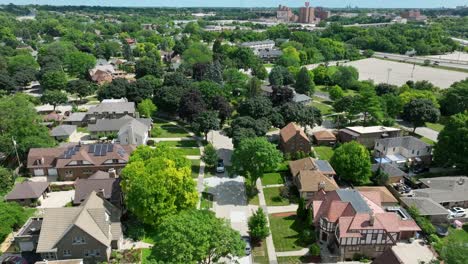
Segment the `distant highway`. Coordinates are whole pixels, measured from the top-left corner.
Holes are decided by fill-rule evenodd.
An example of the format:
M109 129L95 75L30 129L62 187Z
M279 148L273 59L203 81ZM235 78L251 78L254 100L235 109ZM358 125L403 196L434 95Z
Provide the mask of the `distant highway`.
M438 66L463 69L468 70L468 61L462 61L446 59L441 59L437 58L416 56L412 57L405 55L389 53L377 52L375 52L373 56L377 58L388 59L405 62L410 63L424 64L424 60L429 60L431 65L438 64Z

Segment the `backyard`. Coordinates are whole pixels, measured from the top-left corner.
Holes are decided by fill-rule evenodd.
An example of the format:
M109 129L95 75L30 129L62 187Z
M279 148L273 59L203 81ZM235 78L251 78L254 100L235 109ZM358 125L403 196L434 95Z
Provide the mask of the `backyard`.
M319 159L330 161L330 160L334 153L334 151L332 147L324 146L315 146L313 147L316 152Z
M310 230L304 222L297 219L295 215L284 216L284 214L273 214L269 216L270 224L270 228L273 238L274 245L277 252L292 251L299 250L303 248L307 247L314 242L313 239L314 236L312 231L308 234L304 234L305 230Z
M284 182L283 176L280 173L276 172L274 173L268 173L264 174L262 178L262 182L263 186L278 184L283 184Z
M267 206L285 206L290 204L290 203L289 199L281 196L281 188L283 187L269 187L267 188L263 188L263 192L265 197L265 199Z

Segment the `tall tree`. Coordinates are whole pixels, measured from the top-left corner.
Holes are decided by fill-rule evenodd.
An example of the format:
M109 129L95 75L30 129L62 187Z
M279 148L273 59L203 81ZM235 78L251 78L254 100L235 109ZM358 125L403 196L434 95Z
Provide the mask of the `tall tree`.
M363 184L368 183L371 175L371 164L370 159L369 152L366 147L354 141L343 144L337 148L334 153L330 161L331 164L337 173L339 177L350 181L356 184Z
M45 104L49 104L52 105L54 110L55 110L56 106L60 104L64 104L68 102L68 98L66 94L66 93L63 92L58 90L46 90L41 97L41 102Z
M258 96L261 94L261 88L262 82L256 77L252 77L249 81L247 85L247 94L249 97L253 97Z
M221 96L215 96L211 101L211 106L214 110L218 111L218 116L220 119L220 123L222 126L227 119L231 117L232 111L232 107L225 97Z
M90 82L85 80L77 79L78 80L73 80L69 82L68 83L66 89L67 92L71 94L75 94L79 96L80 101L82 101L84 96L85 97L91 95L97 90L97 86L94 84Z
M409 103L404 106L403 111L403 120L407 121L412 123L413 127L413 134L417 127L424 126L426 122L430 122L434 123L437 122L440 116L440 112L433 104L430 100L424 99L415 99Z
M88 71L96 65L96 59L93 55L86 53L78 51L70 53L67 57L65 61L66 71L72 76L77 76L83 78L88 75Z
M203 160L208 168L213 168L215 167L218 160L218 155L216 150L214 146L210 143L206 145L204 149L204 152L201 159Z
M276 146L269 142L264 138L247 138L242 140L234 150L232 158L232 162L233 170L240 175L246 176L250 182L250 187L254 187L256 182L266 171L275 169L282 160L282 155L276 148Z
M45 90L64 90L66 87L68 82L67 80L67 76L65 72L58 70L60 71L51 71L45 72L40 80L41 87Z
M297 76L297 79L295 84L295 88L296 92L303 94L310 95L314 93L315 84L314 83L313 79L310 74L306 67L302 67Z
M238 106L238 111L241 116L249 116L255 119L261 118L263 117L268 118L271 113L272 113L273 109L271 101L266 97L262 96L256 96L258 97L249 98L240 103L239 108Z
M156 106L152 101L151 99L145 99L139 103L138 106L138 110L141 115L147 118L151 118L155 113L157 111L157 107Z
M376 120L380 120L382 117L382 109L379 98L377 96L374 87L370 84L364 84L360 89L358 97L358 107L360 112L364 114L363 122L366 126L369 116Z
M220 128L220 121L218 118L218 113L215 111L206 111L201 113L195 118L193 123L192 124L193 129L198 132L204 134L205 141L207 141L207 135L210 130L216 130Z
M151 254L149 258L154 260L158 263L199 263L204 264L217 263L222 258L240 257L244 255L245 243L238 232L232 229L227 221L217 218L213 212L206 210L189 210L167 217L165 221L159 226L155 241L158 241L158 246L153 247Z
M453 84L452 84L450 88L443 91L442 97L440 100L441 110L442 114L447 115L451 115L459 113L468 110L468 78L464 80Z
M127 208L142 221L146 224L151 225L159 225L162 221L163 217L174 214L181 210L194 208L198 199L198 195L191 174L191 164L183 155L163 144L153 149L147 146L141 146L132 152L129 163L122 171L121 182Z
M4 167L1 167L0 165L0 194L3 195L7 193L13 185L14 184L14 180L12 171Z
M136 78L140 78L146 75L152 75L157 78L163 77L162 76L164 72L161 63L160 58L156 58L155 56L145 56L136 62L135 69Z
M437 144L435 145L434 158L437 163L446 166L455 166L462 169L467 173L468 173L468 152L468 110L463 113L459 113L451 117L445 127L439 134Z
M286 86L273 86L272 88L272 92L270 97L274 107L279 106L280 106L287 103L292 102L292 101L294 97L294 92L290 87Z
M206 105L199 90L192 89L192 90L187 91L181 99L178 112L180 117L183 119L187 120L188 122L192 122L198 115L206 110Z

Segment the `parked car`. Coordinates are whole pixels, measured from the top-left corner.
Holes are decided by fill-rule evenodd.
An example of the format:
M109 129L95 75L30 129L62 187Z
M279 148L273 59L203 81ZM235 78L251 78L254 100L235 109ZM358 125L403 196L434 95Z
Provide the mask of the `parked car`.
M450 218L465 217L466 215L465 210L463 208L459 207L452 207L452 208L448 210Z
M23 258L19 256L7 256L2 262L2 264L28 264L28 262Z
M245 241L246 245L245 249L245 253L247 256L251 254L251 247L250 238L247 236L242 236L242 239Z
M416 167L413 171L414 174L419 174L427 172L429 172L429 168L421 167L417 168Z
M216 170L217 173L224 173L225 171L224 161L221 159L219 159L217 163Z

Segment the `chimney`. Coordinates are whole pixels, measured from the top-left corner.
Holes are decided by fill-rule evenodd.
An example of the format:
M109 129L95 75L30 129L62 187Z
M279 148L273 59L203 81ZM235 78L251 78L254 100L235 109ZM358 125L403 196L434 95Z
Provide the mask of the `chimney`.
M372 226L373 226L375 221L375 217L372 211L371 213L370 211L369 216L369 225Z
M323 190L325 190L325 183L326 182L323 181L319 182L318 187L318 191Z
M40 164L41 162L41 165L45 164L45 160L44 157L41 157Z
M102 198L105 199L105 193L104 189L100 188L102 189L99 189L96 193L98 194L96 195Z
M110 168L108 171L109 174L109 178L117 178L116 171L114 168Z

